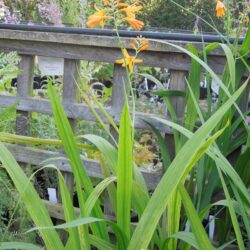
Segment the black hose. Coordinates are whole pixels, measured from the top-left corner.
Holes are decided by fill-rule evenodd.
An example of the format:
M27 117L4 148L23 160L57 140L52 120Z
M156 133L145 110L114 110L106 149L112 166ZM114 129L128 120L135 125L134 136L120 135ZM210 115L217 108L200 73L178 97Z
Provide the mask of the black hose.
M214 42L226 43L227 39L228 40L226 36L212 35L205 34L205 35L198 34L176 33L155 32L149 31L136 31L120 30L119 33L121 37L131 37L142 36L148 39L168 40L177 41L201 42L211 43ZM82 28L66 27L62 27L39 25L13 24L0 24L0 29L17 30L29 31L46 32L73 34L95 35L100 36L116 36L116 34L113 30L109 29L96 29ZM242 44L244 38L239 38L238 44ZM233 38L229 38L230 43L234 42L235 38L231 37Z

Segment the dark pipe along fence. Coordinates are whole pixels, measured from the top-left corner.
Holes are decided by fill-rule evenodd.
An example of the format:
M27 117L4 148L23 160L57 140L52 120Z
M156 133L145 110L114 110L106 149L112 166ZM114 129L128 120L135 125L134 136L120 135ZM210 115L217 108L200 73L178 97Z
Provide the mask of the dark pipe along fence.
M62 58L64 63L63 76L63 88L62 101L68 117L74 128L76 120L97 121L86 104L77 102L77 86L75 82L78 78L78 68L80 60L95 61L112 63L121 58L121 54L117 39L111 30L101 30L47 27L20 25L6 25L0 24L0 52L17 51L21 58L20 66L22 73L17 80L17 94L12 96L0 94L0 107L7 107L18 100L16 124L16 133L20 135L30 135L30 129L31 113L36 112L51 115L52 113L49 101L45 99L33 98L33 91L34 63L35 56ZM170 89L177 90L186 90L186 79L191 63L188 56L170 45L150 41L148 50L140 54L144 66L167 68L170 73ZM61 152L52 152L15 144L6 144L18 162L39 166L45 160L51 157L55 158L54 162L67 178L67 185L72 188L72 174L68 161L58 157L65 155ZM122 40L128 49L133 36L140 34L148 38L167 40L184 48L191 42L198 48L202 49L203 45L200 41L201 37L192 35L169 34L146 32L121 31ZM125 69L115 63L114 68L113 83L111 107L107 108L107 112L111 115L118 125L124 101L124 86L126 77ZM137 112L136 119L136 127L142 129L149 129L142 119L151 121L164 134L169 145L173 145L173 138L171 129L156 122L151 119L154 114L148 114ZM211 68L218 74L222 73L225 62L224 53L219 49L215 49L208 57L208 62ZM158 183L162 174L161 170L153 171L140 168L145 178L148 188L152 190ZM93 177L102 178L102 172L98 161L84 158L84 160L89 175ZM60 204L53 204L48 201L44 201L48 207L52 217L63 219L63 214ZM183 116L185 105L184 97L174 97L172 101L178 117ZM221 38L210 36L204 36L204 42L220 41ZM96 108L97 112L101 115L106 123L108 122Z

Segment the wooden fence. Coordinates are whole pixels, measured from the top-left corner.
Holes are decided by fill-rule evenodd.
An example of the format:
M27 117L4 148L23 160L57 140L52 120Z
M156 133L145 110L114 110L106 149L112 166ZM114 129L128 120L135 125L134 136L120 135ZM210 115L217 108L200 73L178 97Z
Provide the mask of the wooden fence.
M37 99L32 96L33 90L34 62L35 56L47 56L51 57L64 58L64 66L63 89L62 101L68 117L73 127L76 120L96 121L95 117L91 112L86 104L77 102L77 88L75 81L77 78L78 68L80 60L95 61L112 63L121 58L121 54L117 38L113 37L108 37L77 34L69 34L46 32L11 30L0 30L0 52L17 51L21 58L20 67L23 73L18 77L17 84L17 96L12 96L0 94L0 107L7 107L17 101L19 102L17 108L18 115L16 121L16 133L20 135L29 135L30 127L31 112L37 112L51 115L52 111L49 101L44 99ZM170 89L185 90L186 84L185 79L190 68L191 62L190 58L171 45L162 44L155 41L150 41L148 50L140 54L140 58L144 60L142 65L149 66L167 68L170 73ZM64 155L60 152L52 152L15 144L7 144L8 148L13 154L18 162L39 166L41 162L51 157L55 158ZM115 63L114 70L112 96L112 106L106 110L118 124L124 101L123 85L125 77L125 69ZM160 124L155 121L151 120L152 114L137 113L136 118L136 128L147 129L146 125L141 119L149 119L159 129L166 134L166 139L171 148L173 142L171 130L167 127ZM220 49L215 49L208 57L209 66L217 73L222 73L225 62L225 57ZM161 171L152 171L141 169L149 189L154 189L162 175ZM102 172L97 160L84 159L88 174L93 177L102 178ZM69 186L72 186L72 177L69 162L60 158L54 162L60 170L64 172ZM174 106L179 117L183 116L185 103L183 97L175 97L173 101ZM59 204L53 205L47 201L44 201L50 210L52 216L58 218L63 219L63 215L62 210ZM171 42L186 49L188 42ZM125 47L129 48L131 38L123 38ZM203 45L199 43L193 43L196 47L201 49ZM101 114L96 107L96 111L106 120Z

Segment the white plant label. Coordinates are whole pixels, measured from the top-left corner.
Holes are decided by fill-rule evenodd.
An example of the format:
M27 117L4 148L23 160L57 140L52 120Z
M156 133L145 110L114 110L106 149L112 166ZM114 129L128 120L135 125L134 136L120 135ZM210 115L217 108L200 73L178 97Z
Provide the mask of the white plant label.
M48 188L49 201L53 203L57 203L57 199L56 190L55 188Z
M42 75L57 76L62 76L64 71L64 59L62 58L49 57L39 56L38 58L38 62L39 70L41 71Z

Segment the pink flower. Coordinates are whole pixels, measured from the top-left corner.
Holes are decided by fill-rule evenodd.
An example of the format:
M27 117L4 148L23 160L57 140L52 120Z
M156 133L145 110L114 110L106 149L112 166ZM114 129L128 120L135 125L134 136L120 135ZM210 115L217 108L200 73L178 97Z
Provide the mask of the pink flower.
M15 14L10 12L9 7L4 4L3 0L0 0L0 11L1 15L0 16L0 21L1 19L4 23L9 24L15 24L19 23L19 19Z

